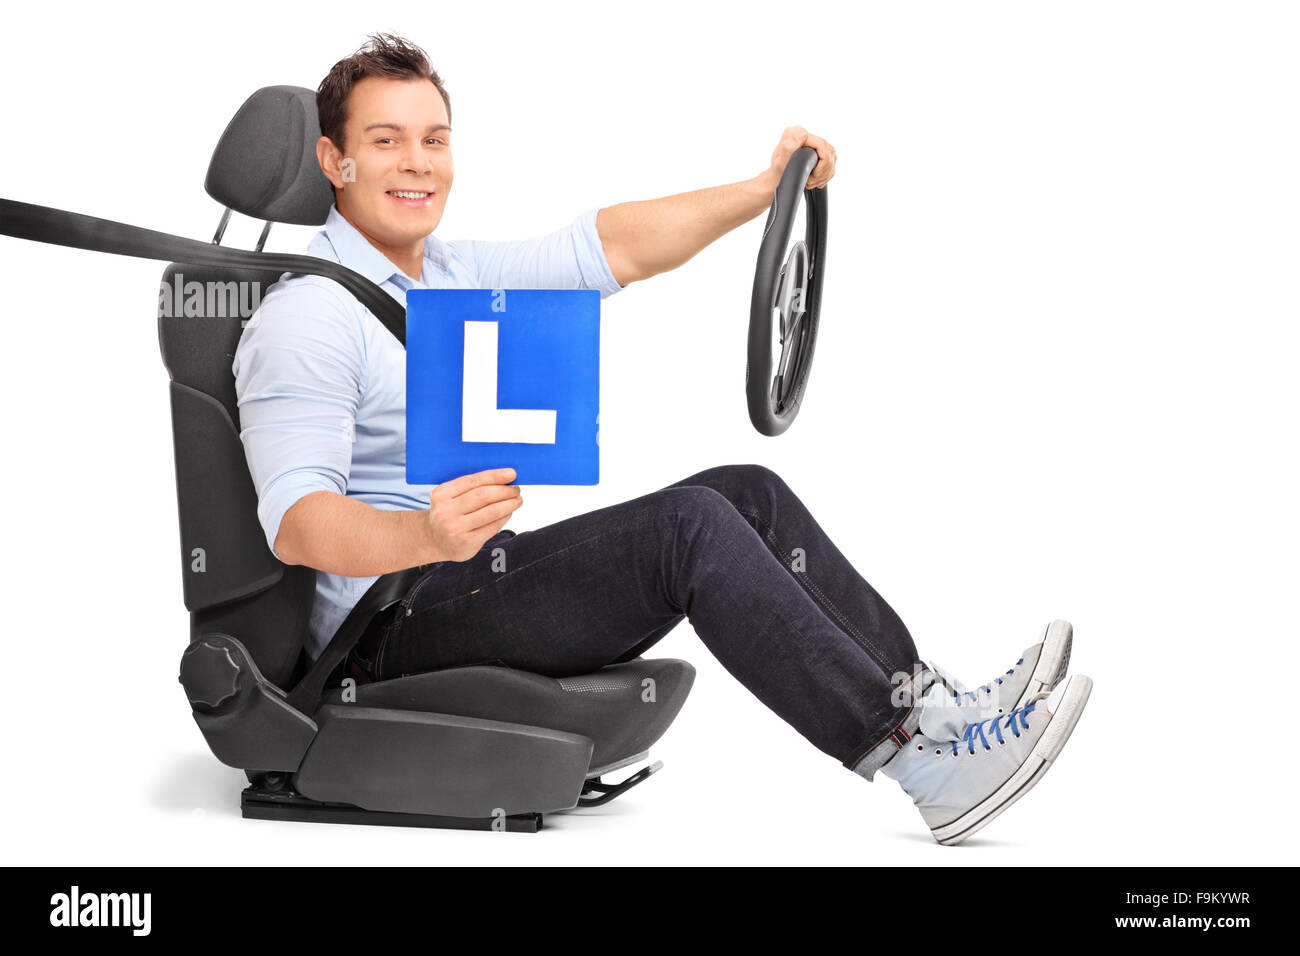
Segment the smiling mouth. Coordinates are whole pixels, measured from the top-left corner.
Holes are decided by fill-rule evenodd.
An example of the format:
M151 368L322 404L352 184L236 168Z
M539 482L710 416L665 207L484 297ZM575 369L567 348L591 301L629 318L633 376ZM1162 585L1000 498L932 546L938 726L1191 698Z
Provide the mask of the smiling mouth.
M404 205L416 207L428 205L435 193L431 191L411 190L389 190L385 194Z

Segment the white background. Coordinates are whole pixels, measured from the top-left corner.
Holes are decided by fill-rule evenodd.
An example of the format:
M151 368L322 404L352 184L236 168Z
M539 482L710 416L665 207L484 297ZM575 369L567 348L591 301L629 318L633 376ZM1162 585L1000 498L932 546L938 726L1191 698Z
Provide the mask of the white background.
M156 340L155 295L163 265L0 238L6 343L4 510L3 842L7 861L57 863L397 862L1219 864L1294 860L1297 525L1297 264L1300 251L1300 22L1286 3L676 4L367 4L222 4L220 15L182 6L17 7L6 14L0 194L208 240L221 210L201 189L212 147L242 100L263 84L312 86L371 32L390 29L424 45L453 97L457 178L439 236L513 239L556 229L587 208L746 179L763 169L784 126L800 123L837 146L821 336L803 414L785 436L764 439L749 426L742 392L747 311L762 218L727 235L677 272L628 288L603 307L602 482L598 487L532 487L512 527L520 531L639 495L714 464L760 462L782 474L853 562L903 616L923 652L974 684L1004 670L1054 616L1075 623L1074 670L1095 678L1093 698L1065 754L1039 787L961 849L935 846L907 797L884 776L870 785L818 751L733 681L684 622L653 653L690 659L700 671L692 698L654 753L667 767L645 786L602 810L556 815L538 836L265 823L238 818L242 774L210 756L175 678L189 619L182 603L167 383ZM302 252L314 229L278 226L269 248ZM251 247L260 224L236 218L227 243Z

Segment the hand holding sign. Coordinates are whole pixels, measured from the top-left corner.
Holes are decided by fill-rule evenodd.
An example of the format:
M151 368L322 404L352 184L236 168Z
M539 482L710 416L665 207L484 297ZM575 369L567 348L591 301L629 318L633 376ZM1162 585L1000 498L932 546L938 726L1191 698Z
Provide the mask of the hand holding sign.
M512 468L499 468L462 476L440 484L430 494L430 506L427 513L431 538L440 560L461 562L475 555L491 537L499 531L522 504L521 487L509 484L517 475Z

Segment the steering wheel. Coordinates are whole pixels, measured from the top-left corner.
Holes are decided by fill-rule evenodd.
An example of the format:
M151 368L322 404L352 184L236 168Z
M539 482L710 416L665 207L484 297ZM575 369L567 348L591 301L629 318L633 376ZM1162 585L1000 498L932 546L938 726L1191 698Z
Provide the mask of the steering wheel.
M827 199L826 188L807 190L802 189L819 158L812 147L801 147L791 156L778 186L766 223L758 256L751 302L746 374L746 391L750 420L759 432L768 436L780 435L791 425L798 412L810 371L817 331L826 246ZM804 236L787 249L801 194L806 206ZM780 355L774 373L772 365L773 319L779 320Z

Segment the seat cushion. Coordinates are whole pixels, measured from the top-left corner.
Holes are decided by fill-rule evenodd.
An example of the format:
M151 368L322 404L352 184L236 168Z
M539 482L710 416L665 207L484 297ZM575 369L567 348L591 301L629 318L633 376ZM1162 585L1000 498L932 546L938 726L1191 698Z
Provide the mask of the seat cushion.
M645 752L662 736L681 708L693 683L695 670L688 662L674 659L638 659L609 666L591 674L554 679L504 666L469 666L425 673L356 686L356 703L367 706L475 717L541 727L585 735L594 741L591 769L610 768ZM343 688L332 688L325 693L323 703L342 703Z

